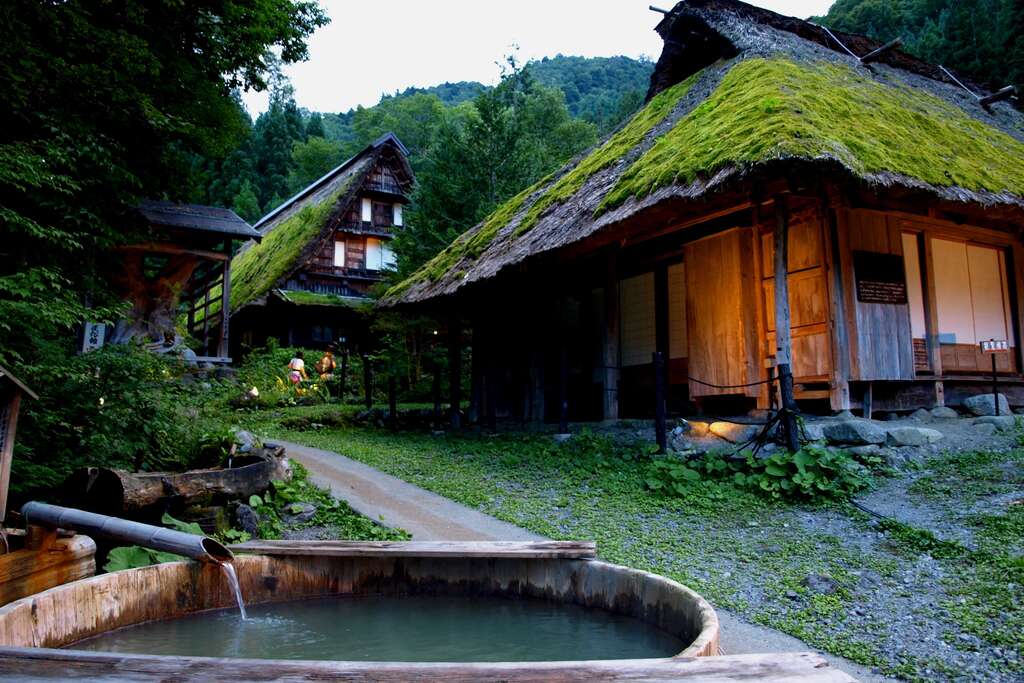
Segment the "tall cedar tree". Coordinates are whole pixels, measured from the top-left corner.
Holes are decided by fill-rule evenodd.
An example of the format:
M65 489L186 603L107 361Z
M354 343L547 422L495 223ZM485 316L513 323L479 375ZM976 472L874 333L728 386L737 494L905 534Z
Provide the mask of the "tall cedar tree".
M269 48L276 48L285 63L307 58L306 37L328 21L316 2L301 0L203 0L186 3L167 0L69 0L65 2L9 0L0 7L0 89L5 93L0 120L0 364L36 362L44 351L66 350L72 326L88 317L109 314L116 303L105 288L103 273L110 268L108 248L129 238L130 210L142 197L176 197L188 191L192 154L221 157L233 149L247 130L231 91L236 88L264 88Z

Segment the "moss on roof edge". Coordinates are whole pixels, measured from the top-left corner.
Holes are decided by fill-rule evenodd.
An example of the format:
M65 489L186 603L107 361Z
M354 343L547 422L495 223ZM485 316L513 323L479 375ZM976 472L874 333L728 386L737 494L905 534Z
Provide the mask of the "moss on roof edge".
M669 184L689 184L729 166L748 167L761 162L789 159L834 160L860 178L869 180L887 175L904 177L935 188L961 188L975 192L1024 196L1024 143L962 111L959 107L910 85L903 89L870 78L845 65L822 61L799 63L782 57L744 59L734 65L707 99L682 118L624 172L600 204L596 215L617 207L630 198L640 199Z

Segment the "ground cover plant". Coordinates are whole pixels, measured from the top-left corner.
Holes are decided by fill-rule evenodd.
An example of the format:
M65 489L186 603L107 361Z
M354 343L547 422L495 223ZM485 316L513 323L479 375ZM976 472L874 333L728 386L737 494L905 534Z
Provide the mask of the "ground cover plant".
M963 523L974 532L968 544L949 537L947 528L928 528L917 520L882 521L848 503L845 495L817 497L815 502L769 494L726 477L702 477L667 494L647 485L653 460L650 449L630 436L577 435L567 444L556 444L545 434L519 432L489 436L468 434L439 436L416 432L393 433L330 417L354 409L325 406L246 414L246 426L262 434L333 450L512 523L550 537L595 539L603 559L665 574L697 589L719 608L797 636L809 644L909 680L1018 680L1023 671L1020 636L1024 609L1024 581L1019 580L1022 551L1020 533L1021 508L982 497L986 506L963 511ZM908 488L932 473L945 478L971 455L947 455L912 475L872 476L874 490L859 489L856 496L904 497L923 506L934 499ZM1009 486L1024 487L1020 450L991 455L990 466L1014 469ZM957 505L957 490L943 501Z

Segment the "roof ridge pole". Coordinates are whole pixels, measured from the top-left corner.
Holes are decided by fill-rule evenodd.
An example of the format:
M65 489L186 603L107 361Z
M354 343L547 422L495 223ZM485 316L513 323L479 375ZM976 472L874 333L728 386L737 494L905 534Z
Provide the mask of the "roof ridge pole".
M903 44L901 36L896 38L881 46L873 50L859 59L862 64L865 64L878 59L885 53Z
M851 56L855 58L859 61L860 57L851 51L843 42L838 39L828 27L822 25L814 24L811 22L807 22L823 30L828 34L829 38L830 37Z
M982 99L963 83L953 75L953 74L941 64L937 67L956 84L977 100Z

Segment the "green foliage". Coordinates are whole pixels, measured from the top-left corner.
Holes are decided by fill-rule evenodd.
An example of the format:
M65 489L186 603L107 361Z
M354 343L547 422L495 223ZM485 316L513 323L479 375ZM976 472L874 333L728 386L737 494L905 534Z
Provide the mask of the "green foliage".
M1013 0L836 0L825 17L817 18L817 22L839 30L866 35L883 42L899 37L904 41L902 49L929 62L942 64L965 77L995 89L1009 83L1016 84L1019 93L1024 85L1024 5Z
M155 564L185 560L183 556L154 550L138 546L121 546L113 548L109 553L107 561L103 568L106 573L148 566Z
M85 466L154 470L181 468L189 464L197 451L199 435L217 429L218 419L201 415L195 406L202 400L202 389L181 385L174 361L131 346L107 346L88 354L68 358L56 356L40 358L24 375L41 397L23 404L12 470L11 489L18 494L57 487L72 470Z
M601 211L617 206L630 197L642 197L671 183L688 183L727 167L791 158L837 160L862 178L879 173L895 173L939 186L1024 194L1024 143L972 117L959 108L921 90L898 83L883 84L844 65L820 63L805 64L777 58L755 58L738 63L729 70L711 95L685 116L626 171L601 203Z
M191 463L193 467L202 468L212 468L226 466L229 459L234 453L239 443L234 429L220 425L218 429L205 432L198 438L198 447Z
M291 159L291 167L288 177L288 188L290 193L297 193L338 165L343 161L343 157L340 143L320 137L311 137L303 142L296 141L293 145Z
M282 516L286 514L294 514L302 510L297 503L313 503L317 508L315 516L307 522L290 528L298 528L318 526L329 526L338 539L367 540L407 540L411 537L404 531L385 527L357 513L346 502L334 498L329 492L314 485L308 480L308 473L300 463L293 463L293 478L286 482L275 481L264 496L251 496L249 502L260 517L259 533L261 538L271 539L280 538L285 528Z
M866 469L844 453L817 446L805 446L796 452L778 451L764 458L758 458L748 452L745 458L732 458L719 454L708 454L697 460L686 462L671 458L658 459L652 462L645 483L650 490L671 495L687 495L692 484L706 480L731 479L736 485L776 498L810 499L823 498L844 498L866 487L870 481Z
M55 338L72 336L71 327L86 319L114 319L119 301L110 291L105 275L116 271L109 247L139 236L129 214L140 197L181 197L188 191L194 153L220 158L236 145L245 125L230 90L240 87L263 88L267 54L275 46L286 63L306 57L305 37L327 20L317 3L304 0L268 0L257 5L231 0L206 2L201 13L186 3L96 2L82 0L56 3L19 1L4 4L2 23L5 39L0 46L0 88L5 92L0 124L4 137L0 147L0 214L5 230L0 259L0 363L17 366L33 362Z

